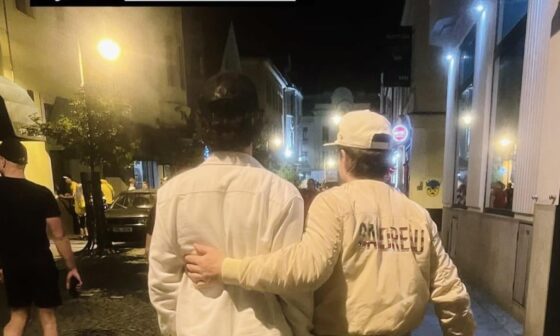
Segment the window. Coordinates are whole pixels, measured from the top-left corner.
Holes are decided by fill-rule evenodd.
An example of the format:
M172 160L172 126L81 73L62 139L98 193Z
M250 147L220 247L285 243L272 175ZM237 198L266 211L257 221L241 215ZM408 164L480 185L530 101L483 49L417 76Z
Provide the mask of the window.
M177 86L177 81L176 81L178 69L177 68L174 56L173 40L171 36L166 36L165 41L165 47L167 71L167 75L168 85L173 87Z
M455 206L466 207L466 193L468 178L469 151L471 139L471 127L474 117L472 109L473 93L474 64L476 37L476 31L474 27L464 40L460 48L458 90L458 110L456 148L455 177L455 186L453 202Z
M286 115L285 121L286 125L285 126L286 134L285 138L286 144L285 144L287 149L293 150L295 146L295 142L294 136L295 138L294 123L294 119L292 115Z
M15 0L16 9L23 13L31 17L34 17L33 12L33 8L31 8L30 4L30 0Z
M489 149L490 155L488 169L486 207L493 209L500 209L508 211L512 209L515 174L513 169L516 154L519 113L523 67L527 9L528 1L518 0L502 0L499 4L498 36L494 64L493 103L493 108Z
M327 126L323 126L322 131L322 139L323 143L328 143L329 141L329 128Z
M302 139L304 142L308 141L308 127L303 127L302 132Z
M179 66L179 70L180 70L178 74L179 76L180 87L184 90L186 86L185 79L185 75L186 75L184 58L181 45L180 44L177 48L177 57Z

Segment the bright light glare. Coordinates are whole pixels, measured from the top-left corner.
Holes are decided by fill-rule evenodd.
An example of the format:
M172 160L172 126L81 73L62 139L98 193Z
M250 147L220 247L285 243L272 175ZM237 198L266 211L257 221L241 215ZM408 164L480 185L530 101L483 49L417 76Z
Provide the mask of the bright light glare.
M336 161L332 158L328 158L326 162L327 169L328 168L334 168L336 165Z
M511 140L507 138L502 138L499 143L502 147L506 147L510 145L511 144Z
M334 125L339 125L341 121L342 117L338 114L331 116L331 120Z
M278 136L274 136L271 140L273 145L278 148L279 147L282 145L282 139Z
M286 158L290 158L291 157L293 153L292 152L289 148L287 148L284 153L284 154Z
M473 119L472 115L468 114L466 114L462 117L462 121L464 125L468 126L472 124Z
M114 61L118 59L120 55L121 51L121 49L119 45L114 41L110 39L103 39L97 44L97 49L101 56L106 59L112 61Z

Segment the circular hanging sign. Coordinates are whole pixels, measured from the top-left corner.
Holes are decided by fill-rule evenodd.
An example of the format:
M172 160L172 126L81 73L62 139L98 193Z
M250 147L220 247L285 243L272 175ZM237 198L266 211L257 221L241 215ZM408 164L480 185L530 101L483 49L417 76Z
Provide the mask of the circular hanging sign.
M407 140L409 135L409 131L408 128L402 125L397 125L392 129L392 133L394 141L398 143L402 143L406 141Z

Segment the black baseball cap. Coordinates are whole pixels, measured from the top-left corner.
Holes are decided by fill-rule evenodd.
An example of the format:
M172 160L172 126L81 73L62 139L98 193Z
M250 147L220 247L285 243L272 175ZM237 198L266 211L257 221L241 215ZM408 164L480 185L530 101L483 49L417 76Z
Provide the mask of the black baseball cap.
M27 153L26 149L20 141L14 138L10 138L3 141L0 145L0 156L4 157L8 161L21 165L26 165L28 162Z

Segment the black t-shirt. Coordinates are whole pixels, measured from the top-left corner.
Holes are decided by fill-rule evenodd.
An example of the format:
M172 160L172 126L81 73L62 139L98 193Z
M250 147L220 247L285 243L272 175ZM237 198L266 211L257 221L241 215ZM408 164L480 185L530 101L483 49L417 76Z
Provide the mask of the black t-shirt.
M60 216L60 211L57 202L49 189L24 179L0 177L0 266L23 262L47 260L52 260L52 254L49 248L49 241L46 228L46 219Z

